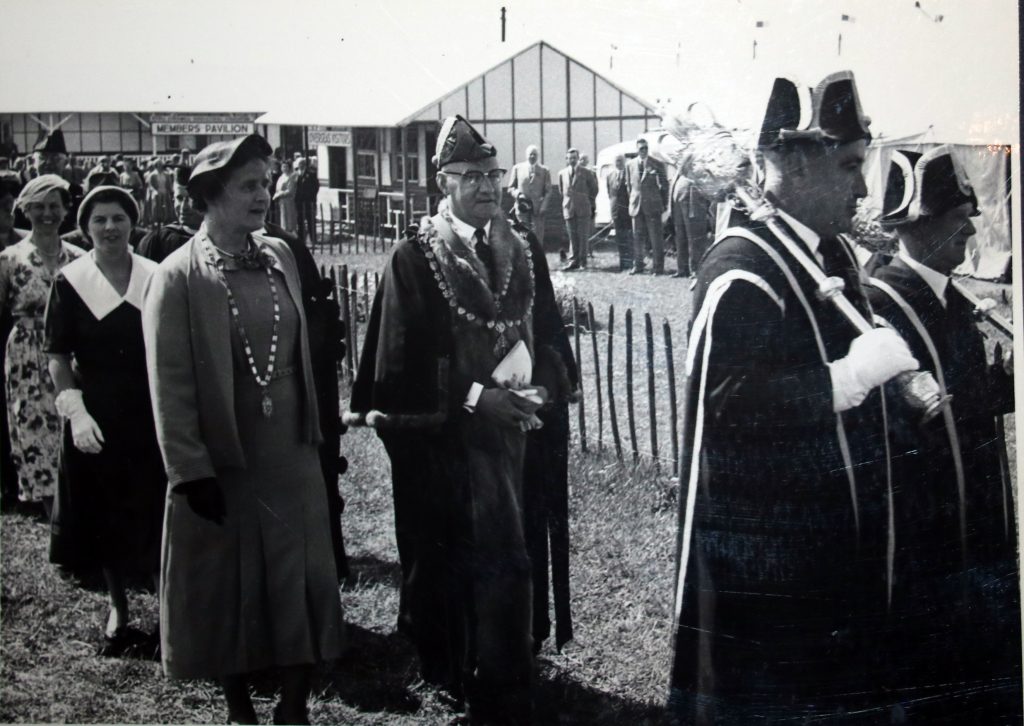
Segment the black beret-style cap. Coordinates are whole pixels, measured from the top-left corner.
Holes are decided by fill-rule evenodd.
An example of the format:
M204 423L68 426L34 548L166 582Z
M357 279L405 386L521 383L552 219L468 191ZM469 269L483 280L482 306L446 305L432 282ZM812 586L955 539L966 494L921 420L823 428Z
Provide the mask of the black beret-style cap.
M33 152L67 154L67 150L62 130L56 129L37 141L33 148Z
M270 157L273 149L261 135L251 134L246 136L226 141L216 142L205 147L197 154L191 173L188 179L188 186L190 190L194 188L199 178L222 168L230 166L233 159L251 149L256 151L259 156Z
M828 141L844 143L860 140L870 141L870 120L862 111L852 71L840 71L827 76L810 91L809 98L802 98L800 90L794 82L781 77L775 80L762 123L758 143L759 148L777 147L794 140ZM806 125L801 128L801 119L809 116Z
M434 156L432 161L439 170L448 164L458 162L475 162L496 156L496 149L465 119L458 114L445 119L440 130Z

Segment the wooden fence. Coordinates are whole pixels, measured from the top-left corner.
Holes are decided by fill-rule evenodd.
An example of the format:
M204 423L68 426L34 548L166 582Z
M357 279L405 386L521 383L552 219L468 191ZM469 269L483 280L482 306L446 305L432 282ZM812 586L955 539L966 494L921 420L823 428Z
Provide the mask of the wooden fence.
M676 361L684 351L675 349L670 323L663 321L658 332L649 313L642 313L642 328L632 309L627 309L618 328L615 305L610 305L603 320L599 320L592 305L573 298L567 304L571 309L571 320L567 325L580 373L581 400L575 405L576 441L583 452L613 452L617 459L634 465L647 464L673 475L679 470L679 399L677 385ZM345 358L341 363L342 380L351 384L357 368L370 307L380 281L380 273L351 272L346 264L321 267L321 273L333 282L348 333ZM668 442L667 449L659 442Z

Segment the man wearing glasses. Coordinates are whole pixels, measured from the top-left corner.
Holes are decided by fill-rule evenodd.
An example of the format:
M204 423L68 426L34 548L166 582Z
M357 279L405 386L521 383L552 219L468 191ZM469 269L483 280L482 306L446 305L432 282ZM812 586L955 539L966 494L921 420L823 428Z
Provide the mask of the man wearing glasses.
M410 230L389 259L372 309L347 421L374 426L391 458L397 540L403 575L398 628L417 645L423 679L465 700L471 723L529 723L532 719L531 565L524 532L523 467L528 432L538 427L540 407L570 396L567 370L573 359L555 302L543 251L531 232L511 226L500 208L504 170L499 167L495 149L461 116L443 122L436 151L437 183L445 195L436 214ZM506 376L497 368L518 359Z

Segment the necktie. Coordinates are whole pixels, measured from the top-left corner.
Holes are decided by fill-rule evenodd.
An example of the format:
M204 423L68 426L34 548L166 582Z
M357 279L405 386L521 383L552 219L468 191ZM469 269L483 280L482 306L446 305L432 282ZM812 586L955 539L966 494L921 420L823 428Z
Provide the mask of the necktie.
M645 164L643 160L639 160L639 170L642 175L645 169Z
M844 295L870 320L869 307L860 282L859 269L850 257L841 241L836 237L821 238L818 250L822 257L823 269L827 275L841 278L845 282Z
M487 271L488 283L493 291L495 286L494 275L494 268L492 251L490 247L486 242L485 230L479 228L474 231L475 242L474 247L477 256L483 264Z

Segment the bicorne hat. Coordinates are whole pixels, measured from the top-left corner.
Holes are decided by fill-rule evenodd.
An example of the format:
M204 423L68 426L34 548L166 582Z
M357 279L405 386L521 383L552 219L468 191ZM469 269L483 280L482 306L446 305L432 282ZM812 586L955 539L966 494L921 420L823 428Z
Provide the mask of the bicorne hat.
M780 147L790 140L830 141L837 143L846 143L858 140L870 140L870 119L863 113L852 71L839 71L826 77L813 88L800 88L790 79L776 78L767 104L758 140L758 148Z
M963 204L972 204L971 217L980 214L977 197L962 165L948 145L942 145L923 154L905 150L893 150L884 194L882 215L879 221L883 226L893 227L914 222L923 217L937 216Z
M438 169L442 169L445 165L458 162L477 162L496 156L496 149L465 119L459 115L447 117L443 122L439 133L433 162Z
M56 154L68 154L62 130L56 129L38 140L33 147L33 151L36 152Z

